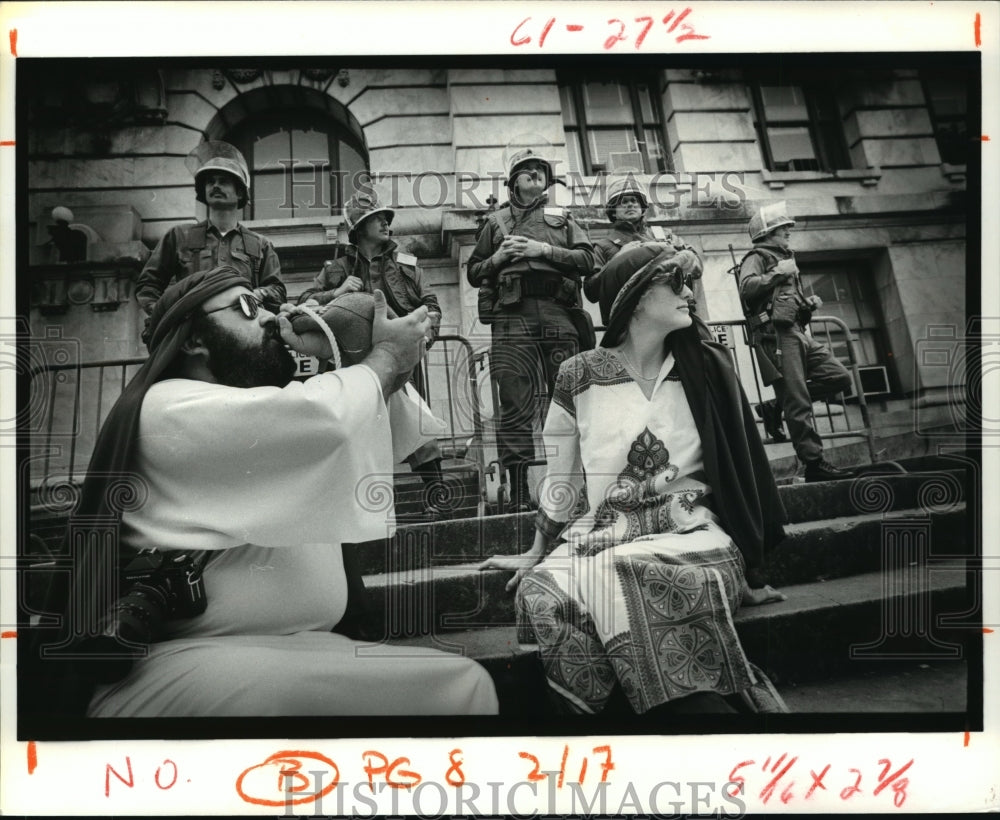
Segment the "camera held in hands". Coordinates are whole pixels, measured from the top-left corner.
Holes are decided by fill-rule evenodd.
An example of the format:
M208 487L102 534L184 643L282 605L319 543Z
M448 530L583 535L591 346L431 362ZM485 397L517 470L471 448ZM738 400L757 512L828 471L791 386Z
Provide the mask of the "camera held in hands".
M100 683L112 683L122 679L129 673L135 659L145 653L135 651L162 638L167 620L189 618L205 613L207 600L203 578L204 553L146 549L139 551L122 572L122 587L128 591L114 602L102 618L100 633L83 641L80 648L90 658L85 664L87 671Z

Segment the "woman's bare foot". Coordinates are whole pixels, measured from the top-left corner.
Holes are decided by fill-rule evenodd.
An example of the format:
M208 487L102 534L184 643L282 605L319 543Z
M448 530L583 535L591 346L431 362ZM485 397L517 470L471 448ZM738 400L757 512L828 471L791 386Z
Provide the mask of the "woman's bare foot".
M745 606L753 606L782 601L787 600L787 596L769 585L763 587L758 589L752 589L748 586L744 586L742 604Z

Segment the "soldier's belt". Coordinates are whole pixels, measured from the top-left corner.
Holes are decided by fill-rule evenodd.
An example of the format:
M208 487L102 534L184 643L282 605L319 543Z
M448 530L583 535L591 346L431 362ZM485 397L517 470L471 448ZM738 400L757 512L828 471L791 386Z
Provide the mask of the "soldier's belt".
M522 296L541 298L555 298L559 292L562 278L562 276L544 275L526 275L521 278L521 290Z

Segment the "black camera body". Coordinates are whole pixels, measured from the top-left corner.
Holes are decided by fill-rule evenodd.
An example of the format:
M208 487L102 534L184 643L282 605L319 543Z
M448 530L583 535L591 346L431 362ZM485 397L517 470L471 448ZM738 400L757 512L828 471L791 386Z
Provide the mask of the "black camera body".
M204 553L147 549L139 551L122 571L121 582L126 592L115 601L102 618L100 634L84 640L80 648L88 657L87 669L100 683L113 683L129 674L135 658L143 656L145 646L162 639L167 621L180 618L190 618L204 613L208 606L203 577Z

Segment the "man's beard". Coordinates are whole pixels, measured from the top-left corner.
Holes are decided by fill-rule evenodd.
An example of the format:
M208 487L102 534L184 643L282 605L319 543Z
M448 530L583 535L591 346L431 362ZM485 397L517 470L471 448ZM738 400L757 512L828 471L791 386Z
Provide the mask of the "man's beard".
M208 323L203 334L203 340L209 350L208 367L217 381L227 386L245 388L264 386L284 387L291 381L296 369L295 361L275 332L269 329L259 347L247 344L215 324Z

